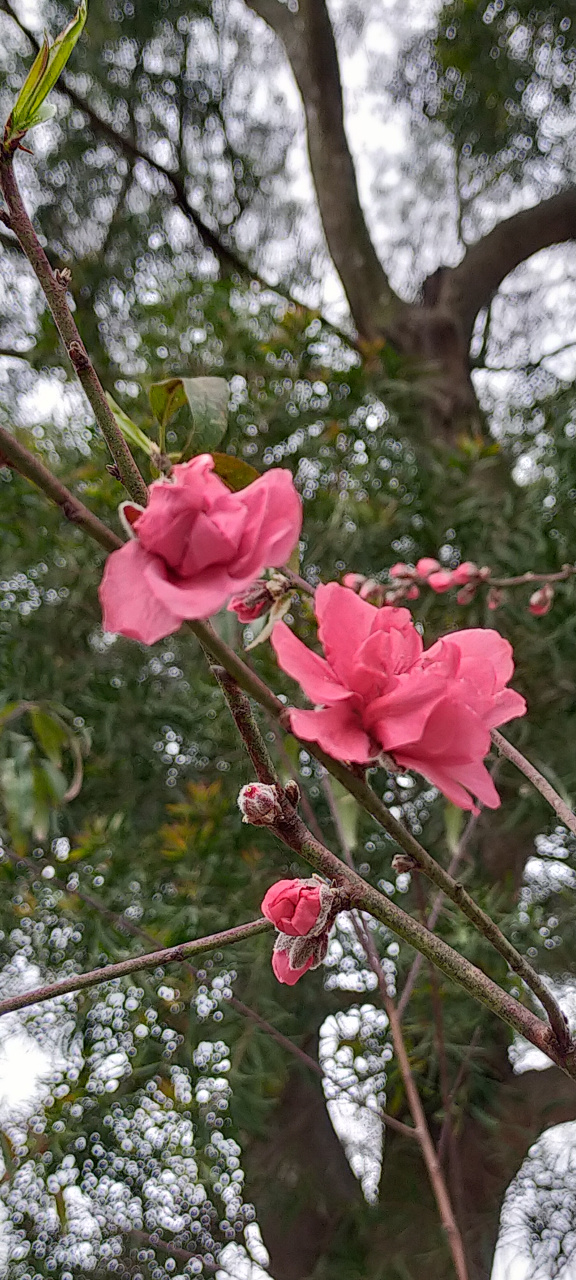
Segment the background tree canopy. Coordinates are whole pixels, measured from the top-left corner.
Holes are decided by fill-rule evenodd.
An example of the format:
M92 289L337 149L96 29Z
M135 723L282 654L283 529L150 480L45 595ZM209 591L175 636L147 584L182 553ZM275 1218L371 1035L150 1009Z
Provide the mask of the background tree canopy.
M222 450L264 472L272 463L291 467L306 506L300 570L312 583L356 570L383 581L392 562L436 555L447 567L469 558L503 576L554 571L575 560L576 500L574 84L576 6L457 0L438 9L394 2L225 0L92 0L86 28L55 96L57 117L32 135L34 154L18 157L20 181L53 265L70 268L76 319L105 386L134 421L154 435L148 387L172 375L226 377L232 404ZM290 991L272 978L269 936L211 956L204 966L161 970L38 1007L19 1020L48 1053L47 1077L33 1113L2 1117L2 1273L11 1280L253 1275L262 1262L274 1280L439 1280L454 1274L418 1147L368 1114L362 1100L374 1098L400 1121L410 1115L374 983L346 917L340 917L326 964ZM97 596L104 555L19 475L0 467L0 784L2 989L6 991L250 920L272 880L303 871L265 832L242 825L235 797L250 774L241 744L193 639L183 632L150 649L102 634ZM504 1026L423 964L403 1016L408 1053L465 1238L471 1280L490 1277L505 1192L504 1226L545 1280L574 1275L574 1166L537 1139L552 1125L576 1118L576 1092L556 1068L525 1060ZM461 878L521 950L569 996L576 975L575 842L510 766L497 777L504 804L469 828ZM7 226L0 226L0 418L114 527L122 489L107 471L105 448L67 365L36 284ZM571 804L576 796L575 587L568 580L543 619L527 613L529 588L511 590L493 613L483 590L466 606L425 591L412 606L429 642L455 626L497 626L512 642L529 713L512 735ZM448 863L464 831L460 818L421 778L380 776L375 785L441 863ZM44 26L55 32L71 17L66 5L3 2L0 6L1 106L6 117ZM396 845L347 799L338 808L362 872L417 915L424 889L390 868ZM328 843L338 838L318 765L262 716L259 722L284 777L297 776ZM499 960L446 908L437 932L530 1003ZM381 927L374 936L399 994L414 956ZM295 696L265 644L250 659L276 690ZM168 444L183 445L187 424L182 413L169 424ZM240 643L235 616L223 613L215 624ZM303 603L297 621L313 635L311 611Z

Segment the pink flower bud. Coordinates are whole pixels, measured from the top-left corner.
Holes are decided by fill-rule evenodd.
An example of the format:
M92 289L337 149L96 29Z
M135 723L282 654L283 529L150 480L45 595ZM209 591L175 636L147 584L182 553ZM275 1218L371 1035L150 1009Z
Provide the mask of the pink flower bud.
M417 561L416 568L416 572L421 579L425 580L429 578L430 574L440 570L440 564L436 559L425 557Z
M403 562L396 562L389 570L389 576L393 578L413 580L416 575L416 570Z
M478 578L478 567L472 562L467 561L460 564L456 569L452 571L452 579L454 583L460 586L465 586Z
M435 592L440 593L446 592L453 584L453 576L451 571L445 570L440 570L437 572L433 572L428 579L428 584Z
M273 598L269 590L267 582L263 579L259 579L243 593L233 596L227 607L229 611L234 611L242 624L250 623L259 617L270 608L273 602Z
M322 882L315 879L295 879L278 881L267 892L261 904L261 910L280 932L291 937L302 937L312 933L317 934L325 925L335 892Z
M382 589L380 584L374 579L367 577L360 588L359 594L362 599L366 599L369 597L379 593Z
M346 573L342 580L344 586L358 593L366 580L366 576L358 573Z
M405 599L410 600L418 598L420 594L420 589L415 585L411 585L405 592Z
M472 602L475 597L477 588L475 583L470 583L458 591L456 598L458 604L462 605L466 605Z
M243 816L242 821L255 825L271 825L282 818L282 811L279 801L276 786L256 782L243 786L238 797L238 805Z
M487 600L487 606L492 612L498 609L502 603L504 598L504 594L502 590L498 588L491 588L488 593Z
M283 984L294 985L304 973L311 969L319 967L326 955L328 946L328 934L324 933L315 937L294 938L280 932L277 938L272 956L272 965L275 976Z
M528 609L530 613L535 616L542 616L548 613L551 607L554 595L554 587L549 583L545 583L542 587L535 591L530 598Z

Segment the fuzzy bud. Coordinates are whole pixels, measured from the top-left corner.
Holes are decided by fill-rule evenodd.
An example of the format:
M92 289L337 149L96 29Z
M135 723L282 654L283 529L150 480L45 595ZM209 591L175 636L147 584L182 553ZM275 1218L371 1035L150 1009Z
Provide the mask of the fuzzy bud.
M498 609L502 603L504 598L504 594L502 590L498 588L491 588L488 593L487 600L487 606L492 612Z
M452 571L452 579L453 583L459 586L466 586L478 580L479 572L478 567L472 562L466 561L459 564L457 568Z
M294 985L304 973L311 969L319 967L326 955L328 947L328 933L326 932L318 936L294 937L281 933L277 937L272 957L272 969L279 982L289 985Z
M458 604L462 605L466 605L472 602L475 597L477 588L475 583L469 583L458 591L456 598Z
M293 807L297 807L300 801L300 789L298 783L292 779L287 781L284 787L284 792L286 797L293 806Z
M439 562L435 559L428 557L420 558L416 565L416 573L421 580L425 581L429 578L431 574L440 571L441 567Z
M391 865L393 871L397 874L404 874L418 870L418 865L415 859L410 855L406 853L398 853L392 858Z
M450 589L454 581L452 571L441 569L432 573L428 578L428 585L437 593L443 593Z
M389 576L390 578L408 582L412 581L416 578L417 574L416 570L412 567L403 562L398 562L389 568Z
M267 581L263 579L259 579L243 592L231 598L227 606L228 610L235 612L241 624L247 624L255 620L271 608L274 598Z
M535 616L543 616L548 613L551 607L554 596L554 587L549 583L545 583L542 587L535 591L530 598L528 608L530 613Z
M238 796L238 805L242 814L242 821L254 825L272 825L282 817L282 811L279 801L277 788L273 785L257 782L243 786Z
M359 592L366 579L365 575L357 573L346 573L342 580L344 586L356 592Z

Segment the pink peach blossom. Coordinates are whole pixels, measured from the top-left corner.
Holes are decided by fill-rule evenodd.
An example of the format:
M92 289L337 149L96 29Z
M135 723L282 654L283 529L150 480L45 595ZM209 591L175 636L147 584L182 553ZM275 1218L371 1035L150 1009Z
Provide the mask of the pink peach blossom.
M274 884L267 892L261 904L261 909L265 917L271 921L280 932L292 937L301 937L309 934L319 922L324 923L327 913L324 909L321 890L324 886L318 881L293 879L295 880L282 880ZM329 895L331 890L326 886Z
M365 764L376 761L385 752L399 767L417 770L459 807L475 810L472 795L490 807L498 807L499 798L483 760L490 748L490 729L525 713L526 705L521 695L506 687L514 671L511 645L493 629L475 629L453 632L426 649L407 609L390 607L376 608L335 583L317 588L315 603L324 658L310 651L282 621L275 628L271 639L281 668L298 681L318 710L290 710L290 723L296 737L317 743L334 758Z
M231 492L219 477L213 474L214 460L208 453L174 467L171 480L158 480L151 485L149 504L130 524L135 537L108 557L100 589L104 629L151 644L177 630L184 619L204 619L219 611L230 596L243 590L257 579L265 567L283 565L299 538L302 518L301 502L288 469L273 469L239 492Z

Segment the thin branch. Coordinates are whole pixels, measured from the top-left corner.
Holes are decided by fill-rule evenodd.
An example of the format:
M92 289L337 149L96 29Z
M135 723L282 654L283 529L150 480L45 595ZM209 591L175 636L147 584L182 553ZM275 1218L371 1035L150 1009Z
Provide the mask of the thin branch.
M522 753L507 740L497 730L493 729L490 734L497 750L516 766L523 773L546 800L554 810L561 821L576 836L576 816L566 803L541 773L524 757Z
M398 1014L401 1020L410 999L423 964L423 958L419 953L414 958L401 994L398 1004ZM448 874L454 875L465 855L469 841L480 814L472 814L469 819L448 867ZM436 895L425 925L430 931L434 931L441 912L444 901L444 894L441 890Z
M60 509L65 518L88 533L108 552L118 549L122 544L121 540L92 512L63 485L44 465L37 456L32 453L4 428L0 426L0 465L7 465L30 481L45 493Z
M297 11L277 0L247 0L248 6L266 22L283 42L304 106L311 171L328 248L343 285L357 329L364 339L372 340L381 336L386 313L397 300L391 288L370 237L360 202L353 163L345 131L342 89L334 33L325 0L300 0Z
M389 993L377 948L361 913L353 912L353 920L357 937L363 947L370 966L377 979L383 1006L388 1018L393 1043L417 1137L438 1209L441 1221L447 1237L458 1280L468 1280L467 1266L461 1235L457 1224L437 1153L431 1138L426 1118L412 1072L395 1003ZM350 868L354 867L352 853L343 828L330 781L327 774L323 780L323 787L336 830L344 859ZM434 983L436 979L436 969L431 965Z
M191 955L199 954L243 941L256 935L269 931L272 927L269 921L262 918L203 938L185 942L172 947L130 958L83 974L78 974L42 987L15 995L0 1002L0 1016L122 977L128 974L184 961Z
M471 334L475 318L481 308L488 304L502 282L517 266L542 249L576 238L576 188L571 187L528 209L523 210L500 222L483 238L469 247L462 261L446 275L446 295L459 316L465 334Z
M145 506L147 502L147 488L105 397L102 387L86 350L67 302L66 288L57 278L40 243L23 203L14 174L13 155L4 148L0 151L0 184L10 215L12 228L42 288L63 343L117 467L123 484L135 501Z
M377 978L383 1008L388 1018L392 1040L409 1107L414 1123L421 1151L438 1209L443 1228L447 1238L458 1280L468 1280L468 1272L462 1237L457 1224L439 1158L433 1143L418 1090L415 1083L402 1031L401 1023L394 1001L388 991L385 978L377 951L363 920L360 927L360 935L370 963Z

